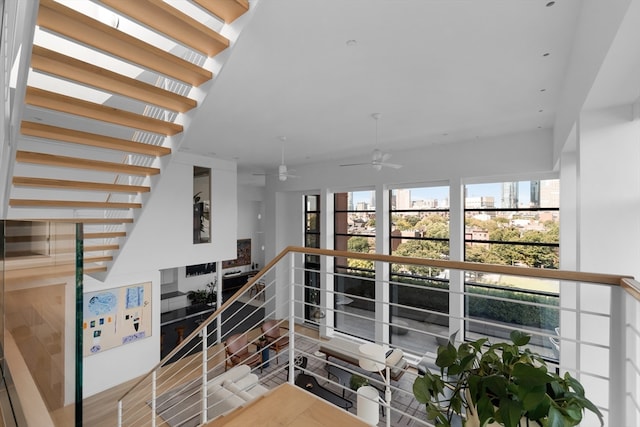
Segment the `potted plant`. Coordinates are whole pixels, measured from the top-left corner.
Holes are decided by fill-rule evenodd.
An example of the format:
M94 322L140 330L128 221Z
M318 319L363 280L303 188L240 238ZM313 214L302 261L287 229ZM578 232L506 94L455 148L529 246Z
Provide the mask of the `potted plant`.
M537 425L554 427L575 426L581 422L584 410L589 410L596 414L603 426L603 416L594 404L586 398L582 385L567 372L562 376L548 371L545 360L539 355L522 346L528 345L531 336L520 331L513 331L510 336L512 343L502 342L489 345L487 338L461 343L457 349L452 342L438 348L436 364L441 370L440 374L428 372L414 381L413 392L417 400L426 405L427 416L437 426L450 426L454 414L467 419L465 426L503 425L507 427L520 426L521 419L526 420L524 425Z
M193 305L203 304L214 305L217 301L217 295L214 282L211 282L206 285L206 289L198 289L189 291L187 295L189 300L191 301Z
M369 383L368 379L364 377L357 374L353 374L350 378L350 388L355 391L357 391L360 387L365 386L367 386Z

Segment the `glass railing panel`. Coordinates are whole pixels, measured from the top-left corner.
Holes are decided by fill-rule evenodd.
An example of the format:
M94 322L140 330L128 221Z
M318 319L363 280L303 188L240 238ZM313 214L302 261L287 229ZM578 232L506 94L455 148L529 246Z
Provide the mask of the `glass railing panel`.
M77 323L82 317L82 263L81 226L68 223L17 221L3 221L4 289L4 316L5 334L2 342L6 357L6 367L11 373L18 396L12 396L12 405L21 403L28 422L30 417L37 417L34 422L39 423L51 420L56 425L73 425L76 418L81 423L82 377L81 327ZM31 395L23 395L23 391L31 389L38 392Z

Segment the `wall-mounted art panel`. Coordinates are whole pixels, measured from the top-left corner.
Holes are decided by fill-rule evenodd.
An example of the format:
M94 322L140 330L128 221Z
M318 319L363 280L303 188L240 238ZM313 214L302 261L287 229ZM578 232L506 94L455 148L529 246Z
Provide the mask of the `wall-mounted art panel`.
M239 266L250 265L251 263L251 239L241 239L237 241L237 258L233 260L222 261L222 268L230 268Z
M138 284L84 294L83 329L83 355L86 356L98 353L111 348L130 343L151 336L151 295L152 285L150 281L145 283Z

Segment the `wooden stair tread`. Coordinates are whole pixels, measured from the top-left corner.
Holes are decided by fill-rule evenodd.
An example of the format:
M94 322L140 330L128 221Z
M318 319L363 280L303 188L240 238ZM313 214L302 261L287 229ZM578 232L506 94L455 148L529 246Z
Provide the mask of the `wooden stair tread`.
M126 236L126 232L101 232L97 233L84 233L84 239L102 239L109 238L124 237Z
M59 200L31 199L9 199L9 205L13 207L41 207L45 208L56 207L71 207L97 209L138 209L142 207L141 203L109 202L83 201Z
M39 46L34 45L32 50L31 65L33 69L104 90L141 101L150 104L156 105L172 111L185 112L197 106L196 101L186 97L134 79Z
M37 218L20 219L22 220L40 222L63 223L72 223L95 224L122 224L133 223L133 218L49 218L45 219Z
M66 189L83 190L93 191L112 192L137 193L144 193L150 191L150 187L120 184L93 182L65 180L47 178L25 177L13 177L13 185L17 186L32 187Z
M196 65L175 56L161 49L129 35L51 0L41 0L38 11L37 24L43 27L86 45L103 51L144 67L184 82L194 86L198 86L212 78L212 73Z
M171 149L167 147L159 146L97 134L34 122L22 121L21 126L21 133L28 136L84 145L89 146L157 157L167 155L171 153Z
M106 251L117 250L119 249L119 245L115 244L107 244L103 245L99 245L85 246L83 247L85 253L90 252Z
M169 36L175 40L205 54L210 57L217 54L229 46L229 40L203 24L178 10L161 0L139 0L133 1L111 0L101 0L101 2L149 27Z
M20 162L38 164L48 166L66 167L71 168L87 169L107 172L141 176L146 176L159 174L160 170L156 168L100 161L41 153L24 151L18 151L16 154L16 161Z
M192 0L197 4L204 8L215 15L221 18L228 24L232 22L240 16L249 10L249 4L248 0Z
M83 257L83 264L102 262L106 262L111 261L113 260L113 256L107 255L103 255L101 256L97 256Z
M65 95L33 87L27 87L25 98L25 103L30 105L96 120L155 133L166 135L174 135L183 131L183 126L181 125L156 119L127 111L94 103Z

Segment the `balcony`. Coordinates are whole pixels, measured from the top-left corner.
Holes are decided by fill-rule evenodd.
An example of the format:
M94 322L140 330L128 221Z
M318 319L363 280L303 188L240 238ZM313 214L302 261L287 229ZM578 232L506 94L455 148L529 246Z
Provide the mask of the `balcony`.
M640 415L638 400L638 295L638 284L634 279L608 275L557 271L434 260L429 260L291 247L281 253L205 321L194 326L182 344L170 352L157 367L123 395L118 404L119 425L222 425L271 407L270 417L292 416L286 410L273 412L273 407L286 407L278 398L284 383L308 390L332 404L344 416L367 416L370 424L422 426L429 425L424 406L415 400L411 388L421 369L432 367L439 343L446 342L454 332L456 342L486 336L491 341L502 340L513 330L523 330L532 335L531 349L544 357L553 370L572 373L585 387L587 396L605 416L605 425L637 425ZM362 370L353 349L373 341L401 355L400 359L388 360L391 380L387 383L379 373ZM337 256L372 261L376 275L368 276L360 272L334 268ZM433 267L434 277L406 277L391 266L406 264ZM508 288L488 283L487 276L501 275L546 291ZM268 320L276 320L282 346L265 346L262 325ZM361 396L351 386L363 377L379 396ZM500 307L515 307L522 316L511 319L501 315ZM248 340L233 350L226 343L236 333ZM597 418L587 411L581 426L599 425ZM320 263L304 264L308 254L320 259ZM246 349L245 362L233 360ZM239 364L246 371L237 378ZM557 285L557 292L547 290Z

